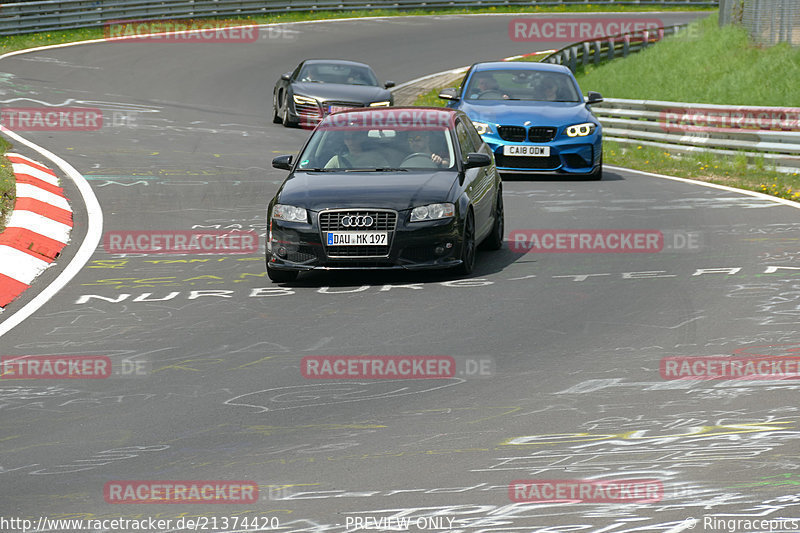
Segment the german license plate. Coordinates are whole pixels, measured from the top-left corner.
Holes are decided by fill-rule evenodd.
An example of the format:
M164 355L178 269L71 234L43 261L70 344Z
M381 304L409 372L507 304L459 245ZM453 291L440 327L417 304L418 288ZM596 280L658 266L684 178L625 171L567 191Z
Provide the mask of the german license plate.
M550 146L513 145L505 145L503 148L503 154L507 156L549 157L550 153Z
M331 104L328 108L328 113L332 113L354 109L352 106L332 105Z
M326 238L328 246L378 246L387 244L388 232L327 232Z

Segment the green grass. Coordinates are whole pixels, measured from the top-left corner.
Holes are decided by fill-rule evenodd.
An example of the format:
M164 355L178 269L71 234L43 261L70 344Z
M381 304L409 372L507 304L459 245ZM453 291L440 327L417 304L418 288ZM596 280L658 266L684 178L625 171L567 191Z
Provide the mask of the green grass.
M655 147L604 141L604 163L644 171L690 178L760 192L795 201L800 200L800 175L781 173L770 169L763 159L749 165L745 156L726 157L707 153L698 153L682 154L680 157Z
M10 161L5 157L5 153L11 148L11 144L2 137L0 137L0 233L5 227L6 218L10 213L14 206L15 200L15 180Z
M609 6L586 4L586 5L484 8L480 9L464 8L417 10L380 10L292 12L261 16L245 16L234 19L227 18L211 19L198 19L203 21L214 20L231 20L238 22L245 20L260 24L292 22L314 20L327 20L343 18L378 16L412 16L458 14L503 13L550 13L573 12L601 12L611 10ZM33 47L104 38L103 27L37 33L4 37L0 46L0 54ZM632 5L624 5L621 1L613 6L613 11L618 12L668 11L708 11L708 8L685 6L636 6L634 0L628 0Z
M719 27L716 13L692 24L688 30L629 57L597 66L591 65L575 75L582 89L601 92L605 97L632 99L646 99L685 102L714 103L732 105L794 106L799 105L798 92L800 85L800 47L791 48L787 43L771 47L759 47L750 40L746 30L738 26Z

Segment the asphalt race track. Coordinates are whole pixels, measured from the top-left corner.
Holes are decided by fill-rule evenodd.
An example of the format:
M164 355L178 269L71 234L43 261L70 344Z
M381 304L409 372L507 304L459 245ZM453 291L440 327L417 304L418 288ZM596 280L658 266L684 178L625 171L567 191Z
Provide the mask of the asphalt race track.
M719 531L712 520L800 517L798 382L790 380L668 380L660 375L661 358L674 356L793 355L800 346L799 210L766 199L609 168L601 182L536 179L504 181L506 231L593 228L661 231L665 246L657 253L519 253L511 248L479 254L475 275L463 281L443 273L343 273L303 275L295 284L274 285L266 278L262 251L251 255L112 255L99 248L90 262L56 298L0 339L1 355L96 355L142 363L142 372L96 380L11 380L0 383L0 515L6 518L207 518L206 531L241 531L230 519L260 517L263 531L345 532L367 524L374 531L564 532ZM339 57L369 62L381 78L402 82L449 68L559 46L558 42L514 43L508 37L508 16L448 16L297 24L267 31L255 43L97 43L19 55L2 60L0 100L4 105L70 105L102 108L106 126L99 132L19 132L65 159L89 180L104 210L104 232L130 230L244 229L264 233L265 206L286 173L269 165L274 155L296 153L308 132L271 124L271 89L277 77L307 57ZM458 361L487 362L482 376L466 371L444 380L314 380L301 376L302 356L451 356ZM259 486L257 501L245 504L112 504L103 497L105 484L122 480L250 480ZM514 502L508 492L513 480L658 480L663 492L652 503ZM63 259L0 316L11 317L67 263L87 229L87 217L74 185L64 183L77 217L73 240ZM698 13L657 15L669 23L694 19ZM150 531L190 531L174 524ZM41 159L34 151L18 145L14 149Z

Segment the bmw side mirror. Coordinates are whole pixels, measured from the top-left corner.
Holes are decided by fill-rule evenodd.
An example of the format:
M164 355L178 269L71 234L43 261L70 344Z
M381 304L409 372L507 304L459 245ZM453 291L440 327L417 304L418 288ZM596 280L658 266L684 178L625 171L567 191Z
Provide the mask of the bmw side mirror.
M588 94L586 101L587 104L594 104L599 103L604 101L604 100L601 94L597 92L591 91L589 91Z
M290 81L292 72L288 72L281 75L281 79L285 81Z
M453 88L447 88L441 90L438 95L439 98L447 100L458 100L458 93L457 89Z
M490 156L486 154L480 153L469 153L465 162L464 160L464 168L467 169L479 167L489 166L492 161Z
M388 89L394 87L395 87L396 83L393 81L386 81L384 85L385 88Z
M293 156L291 155L284 155L276 157L272 160L272 166L275 168L285 170L290 170L292 162Z

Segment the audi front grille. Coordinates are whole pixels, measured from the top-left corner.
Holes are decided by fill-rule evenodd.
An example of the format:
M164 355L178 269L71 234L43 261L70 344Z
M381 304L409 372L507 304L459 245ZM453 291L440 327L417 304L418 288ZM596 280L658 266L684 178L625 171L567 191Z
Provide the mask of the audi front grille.
M319 223L321 240L323 244L323 248L327 256L331 258L348 258L387 257L390 251L398 216L396 211L388 210L364 209L344 209L319 212ZM333 231L379 231L388 233L386 245L362 245L328 246L327 242L326 233ZM365 226L367 221L372 223Z

